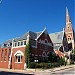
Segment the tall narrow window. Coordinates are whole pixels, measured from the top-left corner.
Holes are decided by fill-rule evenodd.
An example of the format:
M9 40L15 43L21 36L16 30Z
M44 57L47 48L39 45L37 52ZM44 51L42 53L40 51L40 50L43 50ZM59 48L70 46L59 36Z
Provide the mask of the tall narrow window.
M2 48L1 57L1 61L2 61L4 54L4 50Z
M17 43L15 43L15 48L17 45Z
M71 38L70 39L71 41Z
M7 50L5 50L5 57L7 54Z
M6 61L6 56L4 56L4 61Z
M24 45L26 45L26 41L24 41Z
M18 46L20 46L20 42L18 42Z
M40 44L40 48L43 49L44 49L44 45L42 44Z
M23 41L21 41L21 45L23 45Z

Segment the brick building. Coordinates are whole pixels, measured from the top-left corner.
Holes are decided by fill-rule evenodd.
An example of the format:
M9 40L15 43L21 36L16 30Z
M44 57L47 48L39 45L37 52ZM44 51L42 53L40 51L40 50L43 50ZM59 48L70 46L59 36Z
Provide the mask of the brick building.
M37 59L42 62L42 60L47 61L49 53L50 52L54 51L53 50L53 45L48 33L46 29L46 27L43 31L39 32L34 32L30 31L26 33L22 36L21 37L12 39L7 41L1 45L0 52L0 67L3 68L19 69L24 69L25 67L25 63L26 65L25 60L25 56L24 56L26 44L27 44L29 40L31 41L32 51L32 56L33 60Z

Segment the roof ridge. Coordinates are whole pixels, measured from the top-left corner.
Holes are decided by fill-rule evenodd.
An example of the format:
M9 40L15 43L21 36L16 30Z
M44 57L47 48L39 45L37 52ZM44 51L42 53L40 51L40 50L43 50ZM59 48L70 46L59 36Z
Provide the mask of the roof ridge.
M62 32L64 31L59 31L61 32L50 33L53 34ZM50 34L49 33L49 35L50 35Z
M3 43L8 41L13 39L7 39L9 40L5 40Z
M39 33L40 32L35 32L35 33ZM41 32L43 31L39 31Z

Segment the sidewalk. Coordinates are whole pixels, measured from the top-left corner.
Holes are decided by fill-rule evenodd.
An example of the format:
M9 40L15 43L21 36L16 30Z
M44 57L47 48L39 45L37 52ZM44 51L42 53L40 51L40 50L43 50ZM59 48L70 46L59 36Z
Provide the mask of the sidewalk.
M0 68L0 71L13 72L20 73L29 74L40 73L45 72L49 72L49 73L58 71L67 69L72 68L74 68L75 66L75 65L68 65L66 66L62 66L57 68L49 69L44 69L46 70L40 69L35 69L37 70L33 69L29 69L23 70L9 69L6 69Z
M56 68L45 70L45 72L57 72L55 71L65 70L70 68L74 68L75 66L75 65L66 65L68 66L63 66Z

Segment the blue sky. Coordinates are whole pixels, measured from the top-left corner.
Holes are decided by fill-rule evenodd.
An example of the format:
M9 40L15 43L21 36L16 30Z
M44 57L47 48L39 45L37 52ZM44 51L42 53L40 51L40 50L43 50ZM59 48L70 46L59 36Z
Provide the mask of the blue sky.
M74 18L75 16L74 12L75 12L74 4L75 2L72 0L2 0L2 2L0 4L0 43L4 42L6 40L13 38L18 37L24 34L25 33L30 30L31 31L38 32L43 30L45 26L47 29L48 33L58 32L62 30L64 27L65 29L66 19L65 21L66 17L66 5L68 8L69 12L73 26L73 27L75 31L75 22Z

